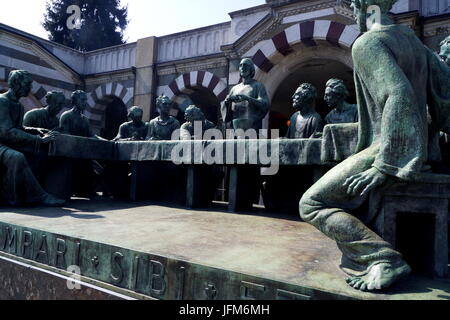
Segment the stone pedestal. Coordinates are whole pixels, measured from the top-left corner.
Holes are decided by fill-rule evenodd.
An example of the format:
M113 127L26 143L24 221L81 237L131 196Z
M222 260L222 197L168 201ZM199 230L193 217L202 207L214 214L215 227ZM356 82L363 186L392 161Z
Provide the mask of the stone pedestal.
M405 255L405 259L424 265L428 262L422 260L428 258L432 264L431 271L434 276L441 277L446 277L448 274L448 225L450 190L450 184L406 183L398 183L387 189L382 202L382 208L384 215L381 232L384 239L390 243L403 254L402 247L411 251ZM424 239L418 243L418 248L409 249L415 245L413 242L416 237ZM415 224L408 225L413 218L420 221ZM415 225L418 231L413 235L410 233ZM417 252L414 257L414 250L418 251L422 249L423 253ZM401 223L405 231L399 232L401 228ZM407 225L410 230L405 230ZM428 240L429 246L425 245Z

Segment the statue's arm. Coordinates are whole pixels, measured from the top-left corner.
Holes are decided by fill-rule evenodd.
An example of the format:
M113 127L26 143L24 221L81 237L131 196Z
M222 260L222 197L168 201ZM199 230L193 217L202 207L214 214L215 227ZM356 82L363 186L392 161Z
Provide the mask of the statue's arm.
M18 128L14 127L14 124L10 116L9 109L7 103L2 101L0 104L0 140L11 145L15 144L19 144L25 142L40 142L40 138L37 136L28 133L23 130L23 128Z
M427 159L427 144L426 140L427 132L426 110L422 110L417 101L416 96L410 81L397 62L397 57L394 56L393 51L375 36L365 38L355 44L352 51L357 83L357 92L360 102L372 101L376 106L382 110L381 127L380 150L374 161L373 167L383 174L404 179L421 171L423 164ZM362 90L362 86L366 86L366 90ZM423 53L417 52L418 56Z

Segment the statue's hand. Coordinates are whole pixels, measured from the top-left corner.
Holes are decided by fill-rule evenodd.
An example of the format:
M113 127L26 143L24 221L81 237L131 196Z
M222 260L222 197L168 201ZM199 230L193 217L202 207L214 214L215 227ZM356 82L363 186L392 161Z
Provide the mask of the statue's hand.
M50 131L50 132L42 137L41 140L42 143L46 144L52 141L55 141L57 136L59 135L59 132L54 131Z
M368 192L377 187L382 185L387 179L387 175L382 173L375 168L371 168L363 172L355 175L354 175L347 179L344 183L344 187L347 187L347 194L354 196L358 194L365 196Z

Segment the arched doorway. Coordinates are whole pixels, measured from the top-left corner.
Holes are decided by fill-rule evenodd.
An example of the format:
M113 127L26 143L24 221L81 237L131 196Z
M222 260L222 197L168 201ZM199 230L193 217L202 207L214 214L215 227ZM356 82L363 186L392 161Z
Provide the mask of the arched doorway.
M324 118L331 111L327 104L323 100L326 82L332 78L342 79L349 89L350 95L347 102L356 103L353 76L353 70L341 62L327 59L312 59L299 64L284 76L285 78L274 92L272 100L269 118L269 129L279 129L281 137L286 134L288 126L288 122L291 116L295 111L292 107L292 97L298 87L301 83L308 82L312 84L317 88L318 94L316 102L316 111Z
M181 75L169 84L164 94L168 96L175 104L174 114L181 123L184 122L184 112L189 105L194 104L200 108L201 108L206 118L215 124L220 126L220 112L219 110L221 101L223 101L228 93L227 84L223 80L211 73L206 71L192 71L192 72Z
M205 88L199 87L193 87L174 97L174 111L173 115L182 123L186 122L185 121L184 116L185 109L190 105L195 105L201 109L207 119L217 125L220 120L220 103L216 96L211 92Z
M127 121L127 109L125 105L121 99L117 97L113 96L106 96L101 99L99 103L104 104L105 108L103 119L104 119L104 123L100 131L100 136L104 138L109 140L113 139L117 136L120 125Z

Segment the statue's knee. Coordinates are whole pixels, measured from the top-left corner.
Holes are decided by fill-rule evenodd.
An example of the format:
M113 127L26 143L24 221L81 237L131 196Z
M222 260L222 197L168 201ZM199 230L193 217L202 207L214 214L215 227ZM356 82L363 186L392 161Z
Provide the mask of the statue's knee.
M311 204L311 198L308 192L302 196L302 197L299 203L299 208L300 216L304 221L308 221L312 218L312 214L315 210Z
M22 153L15 151L9 151L6 157L7 165L9 167L19 167L27 163L27 161L25 157Z

